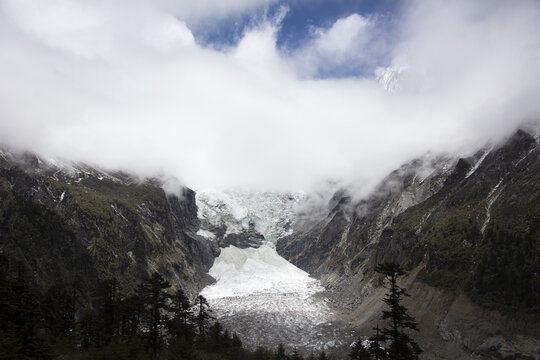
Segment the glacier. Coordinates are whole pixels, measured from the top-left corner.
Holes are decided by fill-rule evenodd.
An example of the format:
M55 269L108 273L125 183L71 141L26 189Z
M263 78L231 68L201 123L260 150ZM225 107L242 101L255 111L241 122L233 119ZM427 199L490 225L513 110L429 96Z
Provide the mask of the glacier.
M251 225L265 237L263 243L257 247L240 248L232 245L223 248L208 273L217 281L200 292L209 302L216 318L225 328L238 333L246 347L253 349L259 346L268 346L275 347L282 343L288 348L297 347L305 352L325 350L350 344L353 335L339 319L325 295L325 290L320 282L279 255L275 249L275 242L284 236L291 234L295 216L295 210L303 198L303 194L265 193L234 191L221 192L210 191L197 194L199 215L203 229L199 231L199 235L215 240L216 236L209 229L218 225L225 227L227 233L239 233Z

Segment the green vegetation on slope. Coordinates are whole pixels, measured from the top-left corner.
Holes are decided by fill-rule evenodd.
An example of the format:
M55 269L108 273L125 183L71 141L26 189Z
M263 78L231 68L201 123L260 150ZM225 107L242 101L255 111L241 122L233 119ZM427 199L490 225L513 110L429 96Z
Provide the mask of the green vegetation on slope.
M133 184L125 185L105 178L101 180L94 177L87 177L78 182L71 183L71 184L55 182L55 186L62 190L66 190L71 194L83 211L90 215L106 220L111 219L112 204L121 204L131 211L135 213L139 211L139 207L145 202L154 208L153 209L161 212L165 211L167 202L165 193L161 188L147 184Z

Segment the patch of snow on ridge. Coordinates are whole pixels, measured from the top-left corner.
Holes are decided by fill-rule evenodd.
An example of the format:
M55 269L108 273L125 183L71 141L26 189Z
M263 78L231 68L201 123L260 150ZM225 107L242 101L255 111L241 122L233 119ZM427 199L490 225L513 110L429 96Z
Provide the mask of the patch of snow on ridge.
M482 156L480 158L472 167L468 173L467 172L466 178L470 177L480 166L483 162L484 160L491 151L493 147L489 148L491 149L486 149Z
M391 66L386 68L378 67L375 71L375 80L386 90L390 92L394 92L400 88L400 82L401 74L407 70L407 68L402 66Z

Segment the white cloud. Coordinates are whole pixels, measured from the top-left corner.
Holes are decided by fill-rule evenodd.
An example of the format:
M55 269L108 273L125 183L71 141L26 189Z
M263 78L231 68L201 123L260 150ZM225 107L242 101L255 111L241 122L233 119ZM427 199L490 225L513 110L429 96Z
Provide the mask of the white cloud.
M179 20L170 15L157 18L153 23L147 23L143 30L142 38L143 42L161 51L166 52L170 51L176 47L181 46L193 46L195 42L194 36L187 26L185 22Z
M145 2L98 1L92 4L65 0L45 2L1 0L0 17L0 140L41 152L149 174L159 171L176 176L193 188L239 186L301 189L324 179L342 179L369 187L402 162L428 151L459 151L480 146L484 141L506 135L524 119L540 119L540 104L536 100L540 92L540 5L533 1L415 1L405 16L402 42L389 50L397 65L407 65L414 79L397 93L387 93L372 79L313 79L313 71L335 59L357 59L361 64L380 54L372 42L382 34L378 21L355 15L338 20L331 28L317 30L315 39L293 55L283 55L275 46L279 23L263 19L259 25L247 30L239 44L223 53L198 45L179 12L210 15L198 4L192 10L163 2L158 7ZM234 11L244 11L240 1Z
M377 16L365 17L355 13L335 21L329 28L312 28L313 38L291 56L297 65L298 72L306 76L319 73L326 74L341 70L346 73L359 73L364 72L366 68L371 68L383 59L388 50L388 35L385 30L386 22Z
M196 1L182 0L157 0L153 2L155 5L167 10L185 19L196 21L210 18L223 17L236 14L243 13L276 3L277 3L277 0L229 0L225 1L221 0L200 0Z
M83 57L92 58L105 51L111 46L112 37L105 36L101 30L106 26L107 18L102 11L101 6L92 6L88 3L78 2L67 0L53 0L44 2L29 0L5 0L1 3L3 11L7 18L12 21L24 31L34 36L46 45L63 50L72 52Z
M371 21L357 14L352 14L347 17L339 19L328 29L316 29L317 38L314 45L317 50L328 55L350 53L360 49L368 41L370 36L369 29L371 25Z

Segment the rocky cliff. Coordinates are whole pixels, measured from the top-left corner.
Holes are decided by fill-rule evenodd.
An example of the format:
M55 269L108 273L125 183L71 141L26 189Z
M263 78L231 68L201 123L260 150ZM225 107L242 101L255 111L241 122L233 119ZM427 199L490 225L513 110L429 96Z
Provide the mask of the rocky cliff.
M439 357L446 352L449 359L481 353L487 358L503 358L510 354L529 357L540 356L540 331L538 327L540 295L540 182L540 154L537 140L526 132L518 131L504 143L484 149L469 158L426 157L410 162L388 176L369 197L355 202L341 190L331 202L327 216L313 226L308 227L296 226L301 230L277 243L277 251L298 266L318 276L327 288L333 301L359 330L368 332L377 319L381 293L379 280L373 271L375 264L385 260L399 261L411 274L406 280L413 291L408 305L421 313L419 322L430 331L437 328L436 334L420 335L424 346L432 350L424 356ZM468 317L467 322L454 319Z
M0 249L7 271L14 272L23 269L40 285L45 287L53 283L77 281L83 283L89 290L99 280L116 276L126 289L132 289L143 277L157 270L175 285L181 284L189 293L194 294L213 280L206 274L219 250L209 241L196 235L199 227L195 194L191 189L183 188L174 194L165 192L159 179L139 179L120 172L112 173L85 165L43 159L32 154L19 154L3 150L0 155Z

